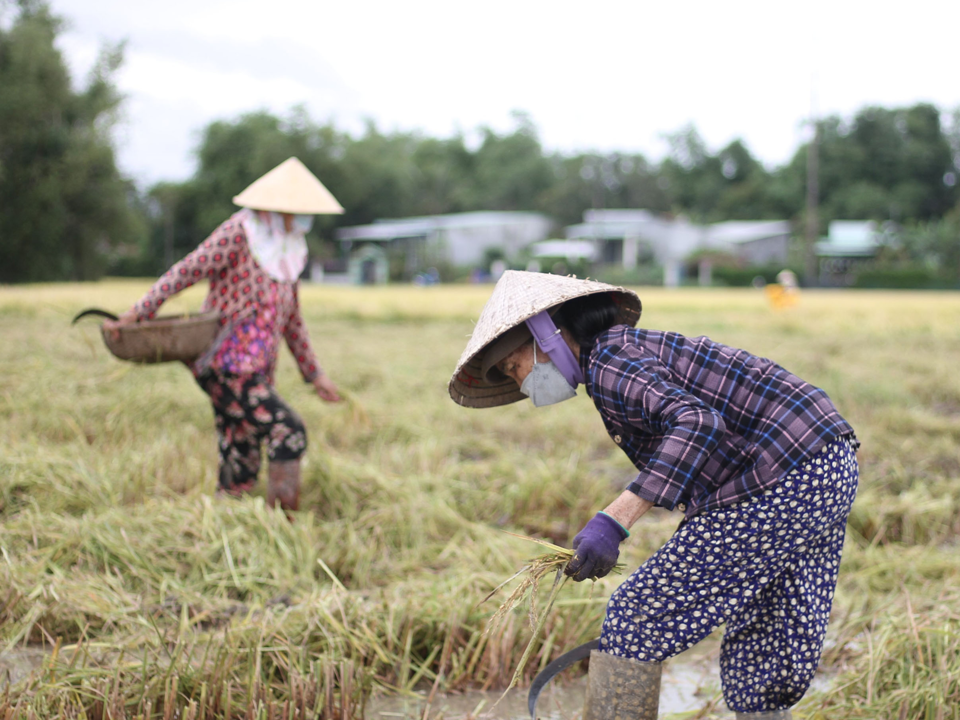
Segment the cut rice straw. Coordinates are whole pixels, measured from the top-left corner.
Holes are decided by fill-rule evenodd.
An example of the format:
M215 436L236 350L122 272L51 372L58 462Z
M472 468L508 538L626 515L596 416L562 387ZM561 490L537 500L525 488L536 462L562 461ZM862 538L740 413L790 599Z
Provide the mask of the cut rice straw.
M574 551L538 538L533 538L503 530L508 535L542 545L551 551L532 559L515 573L496 587L477 604L482 604L493 597L503 588L519 577L520 581L509 596L505 599L491 618L487 626L487 632L501 623L510 612L519 606L529 597L531 611L531 627L536 626L536 603L540 580L552 571L562 571L573 556Z
M317 402L288 357L278 365L278 388L300 411L311 437L304 464L304 491L295 524L268 509L259 492L241 502L219 503L208 497L217 483L215 446L207 401L181 365L124 365L107 354L94 323L63 332L70 317L89 305L126 308L148 289L147 281L0 286L0 484L0 652L9 646L18 668L35 673L5 687L10 655L0 657L0 719L135 717L285 717L309 718L360 718L367 697L432 684L438 692L504 689L530 639L530 627L543 619L555 572L571 554L546 542L533 549L494 527L545 538L562 537L610 498L611 479L626 475L627 462L598 423L583 424L582 409L566 403L549 412L466 413L440 391L490 288L463 285L364 289L304 286L300 304L313 336L327 338L322 357L346 402L331 406ZM769 312L763 297L748 289L645 289L658 328L705 335L770 357L824 387L865 441L859 455L864 481L852 510L825 666L833 679L827 690L809 698L803 711L811 718L960 718L960 475L956 440L960 431L960 388L954 367L960 292L809 292L789 314ZM597 635L606 598L615 582L565 584L555 597L517 684L521 686L562 652ZM623 550L633 568L671 536L677 519L654 511ZM484 635L499 604L533 571L540 573L508 605L542 594ZM198 286L172 300L179 312L201 305L204 289ZM552 570L532 555L563 552ZM473 604L511 575L486 606ZM59 642L59 655L35 667Z
M529 612L532 634L522 654L509 683L493 707L495 707L520 680L548 616L560 591L566 582L565 568L575 554L573 550L559 546L544 540L505 531L508 535L539 544L549 549L548 553L533 558L516 573L492 590L479 604L487 601L500 590L518 577L522 578L513 591L498 608L487 624L485 633L489 633L491 629L499 626L511 612L529 598ZM537 612L537 603L540 580L551 572L556 572L552 587L542 612ZM621 572L623 565L619 564L614 568L614 572Z

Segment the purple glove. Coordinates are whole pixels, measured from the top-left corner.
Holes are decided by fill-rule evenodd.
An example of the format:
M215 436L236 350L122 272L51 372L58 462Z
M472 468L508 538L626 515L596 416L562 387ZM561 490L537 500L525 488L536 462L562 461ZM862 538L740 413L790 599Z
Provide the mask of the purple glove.
M572 577L576 582L603 577L615 566L619 555L619 544L629 536L629 532L610 516L601 511L594 516L574 539L572 546L576 554L565 567L565 574Z

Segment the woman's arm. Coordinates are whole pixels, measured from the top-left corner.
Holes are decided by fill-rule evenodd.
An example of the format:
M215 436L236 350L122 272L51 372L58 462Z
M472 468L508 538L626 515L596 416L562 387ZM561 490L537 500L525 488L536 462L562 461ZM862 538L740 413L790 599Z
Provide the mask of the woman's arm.
M665 379L670 374L639 348L626 347L611 349L593 371L593 397L605 419L621 427L633 427L660 439L659 445L636 478L621 495L590 520L573 541L574 555L564 570L576 581L605 576L615 565L619 554L619 544L628 537L630 527L656 504L672 509L684 495L685 491L725 432L725 424L718 413L677 385Z
M294 306L286 322L284 329L284 337L292 353L305 380L312 383L319 397L327 402L337 402L341 400L337 387L320 366L311 345L308 332L299 308L298 287L294 286Z
M233 237L225 233L214 233L194 250L164 273L126 315L132 313L136 321L154 318L161 305L172 296L200 281L218 276L225 278L229 269L238 265L241 259L240 246L243 242L243 237L237 232L238 237Z
M604 353L594 372L594 400L605 419L623 427L635 427L642 433L659 439L658 445L628 489L648 501L672 509L680 502L687 490L725 434L726 426L720 414L701 400L670 380L670 371L638 347L624 346Z
M203 279L210 279L218 275L224 279L230 269L235 267L241 262L245 240L241 230L235 224L227 227L221 226L194 250L164 273L140 299L116 321L103 323L106 329L115 329L120 326L146 319L154 318L158 309L167 299Z
M638 496L627 489L622 494L602 511L597 513L573 540L574 554L563 570L576 581L602 577L615 567L619 554L619 544L629 536L629 528L652 507L653 503Z
M304 380L308 382L313 382L315 378L323 374L322 370L311 345L308 331L301 315L298 296L298 286L295 284L293 292L293 307L285 321L283 333L287 344L297 363Z
M618 522L624 529L628 530L647 512L654 506L653 502L640 497L628 489L624 492L602 511Z

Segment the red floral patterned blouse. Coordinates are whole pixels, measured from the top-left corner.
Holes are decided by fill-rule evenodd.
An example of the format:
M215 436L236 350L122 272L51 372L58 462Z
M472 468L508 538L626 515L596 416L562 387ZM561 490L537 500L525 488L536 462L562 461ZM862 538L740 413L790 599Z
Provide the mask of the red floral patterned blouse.
M237 213L223 223L193 251L164 274L134 307L138 320L152 318L167 298L204 279L210 281L210 291L202 307L202 311L217 310L220 314L221 331L210 349L192 365L194 374L199 375L208 368L239 375L262 373L273 383L281 335L285 338L305 380L309 382L322 373L310 343L308 334L299 309L297 283L275 281L260 268L248 246L245 232Z

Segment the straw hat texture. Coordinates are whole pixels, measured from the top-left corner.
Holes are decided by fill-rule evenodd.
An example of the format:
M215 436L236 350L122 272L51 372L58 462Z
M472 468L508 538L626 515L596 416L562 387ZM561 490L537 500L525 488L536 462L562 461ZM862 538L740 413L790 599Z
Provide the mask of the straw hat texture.
M261 177L233 198L233 202L242 207L258 210L298 214L340 214L344 212L343 208L333 196L313 174L294 156L287 160Z
M508 378L502 381L484 379L482 368L484 354L488 347L502 335L534 315L559 305L571 299L597 293L611 293L620 310L617 323L634 326L640 317L641 303L636 293L627 289L599 282L534 272L508 270L501 277L482 311L469 341L458 363L448 386L450 395L455 402L466 407L484 408L508 404L525 398L516 382Z

